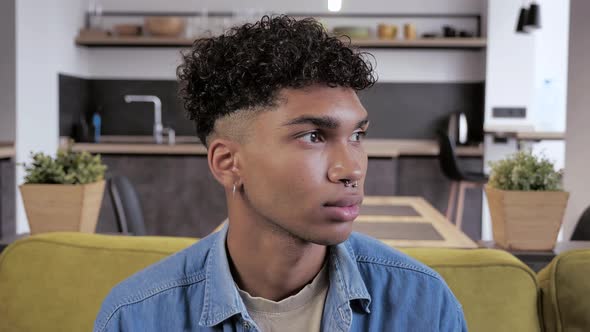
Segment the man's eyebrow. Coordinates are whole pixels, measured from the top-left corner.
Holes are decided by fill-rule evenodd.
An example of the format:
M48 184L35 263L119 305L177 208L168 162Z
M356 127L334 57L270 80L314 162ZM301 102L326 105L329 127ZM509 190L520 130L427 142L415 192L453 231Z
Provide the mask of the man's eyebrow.
M283 126L299 125L304 124L310 124L321 128L332 129L337 129L340 125L340 121L333 117L329 116L325 116L319 117L304 115L290 120L283 124ZM369 121L367 116L362 120L357 123L356 128L364 127Z

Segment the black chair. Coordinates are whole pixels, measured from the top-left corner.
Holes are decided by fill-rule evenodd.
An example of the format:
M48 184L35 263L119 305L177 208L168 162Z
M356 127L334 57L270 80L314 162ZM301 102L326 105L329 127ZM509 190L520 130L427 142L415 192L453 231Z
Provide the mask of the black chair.
M457 228L461 229L463 215L465 196L465 191L469 188L474 188L483 186L488 180L487 176L482 173L476 173L463 171L460 167L456 156L454 139L448 134L448 121L441 129L437 131L439 151L438 157L440 166L443 173L448 179L452 181L446 213L446 218L451 220L455 211L455 224ZM457 197L457 190L458 192L458 200Z
M124 234L140 236L143 235L147 235L145 224L140 202L134 187L127 177L121 175L117 175L108 180L108 187L111 199L118 225L119 231Z
M571 240L576 241L590 241L590 205L584 212L580 218L573 233L572 232Z

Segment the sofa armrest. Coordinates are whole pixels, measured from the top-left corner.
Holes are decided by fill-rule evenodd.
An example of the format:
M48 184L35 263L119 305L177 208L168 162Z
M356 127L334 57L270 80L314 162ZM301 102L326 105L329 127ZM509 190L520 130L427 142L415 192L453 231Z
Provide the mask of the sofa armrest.
M590 249L581 249L562 253L553 259L551 263L538 273L542 296L544 324L547 332L558 331L590 331Z
M441 249L414 248L416 249L402 249L402 251L431 267L443 277L463 307L469 331L540 331L542 322L540 315L539 289L535 274L528 266L506 251L491 249Z

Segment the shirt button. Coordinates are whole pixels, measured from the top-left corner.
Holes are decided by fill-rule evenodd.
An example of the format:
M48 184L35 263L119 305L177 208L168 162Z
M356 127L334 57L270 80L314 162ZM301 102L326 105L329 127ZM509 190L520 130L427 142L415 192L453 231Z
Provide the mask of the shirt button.
M251 327L250 323L246 321L243 322L243 327L246 329L250 329Z

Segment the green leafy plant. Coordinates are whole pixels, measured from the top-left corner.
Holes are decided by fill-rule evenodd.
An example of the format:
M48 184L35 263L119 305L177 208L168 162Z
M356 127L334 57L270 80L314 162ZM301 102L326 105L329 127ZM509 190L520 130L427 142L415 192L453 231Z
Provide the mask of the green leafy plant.
M491 174L488 185L494 188L502 190L525 191L562 191L562 182L563 170L556 171L552 162L543 156L538 157L534 155L529 151L520 151L503 160L494 162L490 162L491 170Z
M57 155L54 159L49 155L42 153L32 153L32 164L24 164L26 174L25 179L25 183L30 184L85 184L103 180L107 166L102 163L100 155L93 156L87 152L74 152L69 149L58 151Z

